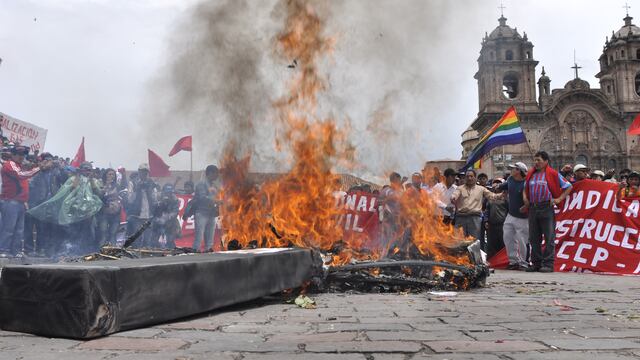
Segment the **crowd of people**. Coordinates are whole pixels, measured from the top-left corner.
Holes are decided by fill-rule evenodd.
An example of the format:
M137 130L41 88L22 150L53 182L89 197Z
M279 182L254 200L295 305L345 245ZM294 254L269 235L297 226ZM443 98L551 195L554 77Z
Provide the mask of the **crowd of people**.
M449 168L441 175L438 168L428 168L404 178L394 171L389 178L390 183L381 189L380 196L385 204L391 224L393 220L393 201L387 201L396 194L406 191L424 191L433 195L443 222L461 229L466 237L478 238L489 259L505 247L509 262L508 268L512 270L552 272L554 268L555 247L555 216L554 207L561 203L571 192L573 184L588 179L618 184L618 198L639 196L640 173L626 169L616 172L613 168L607 171L597 170L593 171L583 164L565 165L557 172L549 164L549 155L543 150L534 155L534 163L530 169L523 161L510 164L508 173L491 179L485 174L472 169L462 172Z
M149 165L141 164L135 172L128 173L124 168L95 169L89 161L72 167L72 160L47 153L29 153L29 147L19 146L4 146L0 152L2 164L0 194L0 256L35 255L50 257L85 254L97 251L102 245L115 244L125 236L131 236L143 227L151 229L142 232L137 245L144 247L175 247L174 241L181 236L181 225L178 220L179 202L176 193L194 195L184 209L183 220L193 216L195 224L194 249L211 249L219 204L218 196L221 186L219 170L214 164L205 169L204 179L196 184L187 180L181 189L176 189L176 183L157 184L149 175ZM465 236L479 239L489 258L506 247L510 269L547 272L553 271L554 259L555 220L554 207L567 197L575 183L588 179L618 183L618 197L639 196L640 173L628 169L603 171L590 169L582 164L563 166L558 172L550 166L548 153L541 151L535 154L532 168L521 162L509 165L509 173L489 179L487 175L471 169L462 173L450 168L441 173L437 168L425 169L406 178L395 172L389 176L390 183L378 191L365 184L349 190L375 193L382 201L386 220L393 227L394 201L384 201L407 190L427 192L432 195L442 221L461 229Z
M51 257L80 255L95 252L103 245L116 244L119 234L130 236L144 226L149 228L137 240L140 247L175 247L174 240L181 236L181 227L178 219L179 201L175 194L193 194L193 199L188 203L185 216L195 216L195 237L194 248L200 248L199 244L204 239L206 249L210 249L213 236L213 226L218 207L217 194L220 188L218 168L213 165L207 166L205 179L196 185L190 181L184 182L182 189L178 190L175 183L158 184L149 177L149 164L141 164L135 172L128 173L124 168L112 169L95 168L89 161L72 166L72 159L55 156L49 153L31 153L27 146L4 146L0 153L2 164L0 194L0 256L34 255Z

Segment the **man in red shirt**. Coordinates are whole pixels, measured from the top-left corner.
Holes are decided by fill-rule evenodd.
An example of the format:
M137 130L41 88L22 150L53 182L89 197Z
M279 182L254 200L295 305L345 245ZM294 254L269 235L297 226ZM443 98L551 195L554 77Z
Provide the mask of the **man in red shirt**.
M4 162L0 171L2 180L2 191L0 195L1 204L0 209L2 213L2 230L0 233L0 253L7 255L16 255L21 249L24 236L24 217L27 203L29 196L29 186L28 179L40 171L39 166L29 170L24 170L22 164L26 155L28 155L29 149L23 146L15 146L11 151L11 159ZM48 165L44 162L43 167Z

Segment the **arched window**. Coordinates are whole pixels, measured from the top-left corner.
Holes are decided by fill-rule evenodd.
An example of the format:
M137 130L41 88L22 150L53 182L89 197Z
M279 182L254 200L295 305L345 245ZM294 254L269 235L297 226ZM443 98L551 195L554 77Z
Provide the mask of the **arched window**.
M635 90L638 95L640 95L640 72L636 74L635 79Z
M621 58L625 58L625 52L623 48L621 51Z
M613 62L613 56L609 56L609 64L610 66Z
M490 58L491 60L495 60L495 54L492 50L490 53Z
M588 160L586 156L584 155L577 155L576 158L575 163L577 164L581 164L586 166L590 166L588 164Z
M610 94L611 94L611 85L607 85L607 93Z
M518 78L515 74L508 74L504 76L502 86L502 92L504 96L508 99L515 99L518 94L518 87L519 83Z
M526 53L526 59L531 59L531 53L532 52L528 51Z
M612 169L616 169L617 167L617 163L615 159L609 159L607 164L607 168L606 170Z
M505 58L508 62L509 61L513 60L513 52L511 50L507 50L505 54Z

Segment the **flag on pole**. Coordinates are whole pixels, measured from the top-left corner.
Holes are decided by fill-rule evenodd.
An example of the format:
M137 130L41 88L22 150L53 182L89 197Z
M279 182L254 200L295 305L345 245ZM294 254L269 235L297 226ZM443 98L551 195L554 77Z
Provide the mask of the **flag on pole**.
M149 148L148 150L149 175L152 177L169 177L171 174L169 167L161 158L161 157L151 150Z
M86 161L85 155L84 138L82 136L82 140L80 145L75 156L70 164L72 167L79 168L82 163Z
M190 134L189 136L185 136L178 140L178 141L173 147L169 154L170 157L176 154L181 151L192 151L192 137Z
M640 135L640 114L638 114L634 119L627 132L630 135Z
M524 133L520 125L515 108L512 105L495 125L483 136L467 158L467 162L463 168L463 170L480 165L483 157L496 147L507 145L513 145L523 143L527 141Z

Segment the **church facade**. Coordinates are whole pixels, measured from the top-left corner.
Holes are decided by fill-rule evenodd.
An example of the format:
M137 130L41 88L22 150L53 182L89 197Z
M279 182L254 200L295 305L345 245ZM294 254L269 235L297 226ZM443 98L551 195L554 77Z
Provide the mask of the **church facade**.
M542 66L541 78L535 79L535 71L538 63L535 59L533 51L534 46L525 33L521 36L516 29L507 25L503 15L499 20L499 26L483 38L478 64L478 70L475 76L478 86L479 112L469 128L462 135L463 161L480 139L500 118L511 105L515 107L527 140L526 144L504 146L493 150L483 161L481 170L491 176L505 174L507 164L519 161L531 164L533 155L537 150L545 150L550 154L552 167L558 168L565 164L585 164L593 170L601 170L629 168L640 169L640 137L626 135L626 130L640 110L640 29L632 23L632 17L624 17L624 25L607 39L599 59L600 71L596 76L600 83L600 88L591 88L589 83L579 78L578 68L575 64L575 78L559 89L551 89L551 81Z

